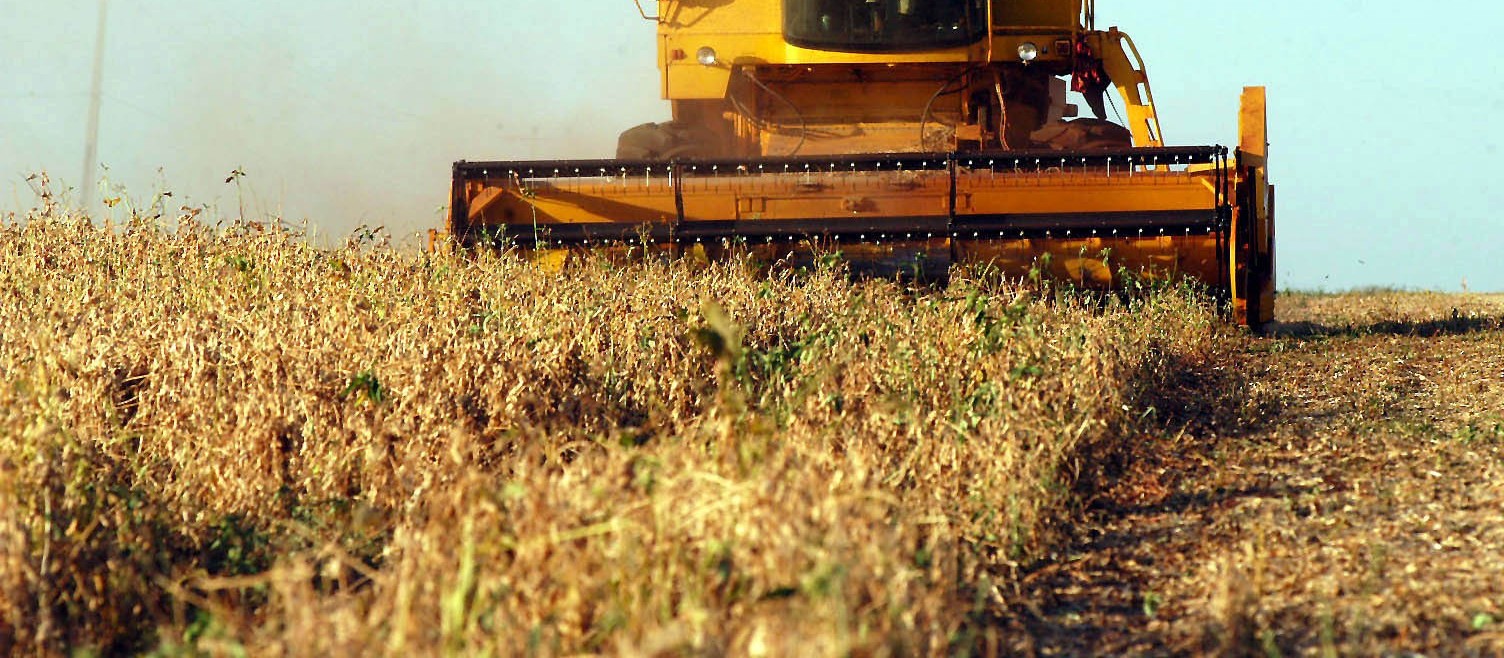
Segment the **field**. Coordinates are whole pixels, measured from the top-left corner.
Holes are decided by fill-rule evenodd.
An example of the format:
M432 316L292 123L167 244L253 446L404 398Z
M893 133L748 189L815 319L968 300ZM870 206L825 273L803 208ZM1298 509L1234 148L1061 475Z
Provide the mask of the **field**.
M1268 339L1241 336L1222 338L1220 365L1192 375L1182 396L1185 412L1168 423L1127 476L1120 479L1050 563L1028 577L1026 612L1017 616L1026 648L1065 653L1267 655L1504 655L1504 428L1504 296L1382 292L1333 295L1286 294L1280 301L1281 326Z
M0 228L0 654L513 655L1372 654L1410 649L1445 656L1504 653L1504 350L1504 299L1407 293L1285 296L1277 335L1256 338L1221 324L1211 303L1185 287L1159 287L1104 299L1000 281L986 270L960 272L943 288L849 279L836 266L795 272L731 264L584 262L555 275L508 256L411 255L368 243L321 251L278 229L252 224L106 227L46 208Z

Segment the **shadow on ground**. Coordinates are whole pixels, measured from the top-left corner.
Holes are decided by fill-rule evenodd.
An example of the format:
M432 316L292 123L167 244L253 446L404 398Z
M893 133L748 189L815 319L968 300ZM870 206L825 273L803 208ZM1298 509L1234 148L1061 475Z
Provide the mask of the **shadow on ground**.
M1504 328L1504 316L1492 317L1471 317L1456 312L1449 318L1418 321L1385 321L1367 324L1325 325L1309 321L1285 323L1275 323L1263 331L1264 335L1276 338L1308 338L1353 337L1380 335L1411 337L1426 337L1459 336L1494 331Z
M1253 485L1195 492L1178 484L1201 470L1222 442L1243 440L1275 424L1286 404L1252 380L1258 372L1238 360L1247 358L1244 342L1235 339L1224 349L1203 359L1177 361L1146 387L1136 400L1139 408L1154 409L1137 430L1141 438L1089 496L1086 521L1070 530L1073 534L1057 554L1018 571L1020 586L1001 625L1012 630L1010 653L1020 655L1175 655L1172 639L1146 627L1144 571L1169 558L1158 548L1250 499L1292 497L1307 491L1292 485Z
M1146 434L1174 436L1184 434L1201 436L1242 437L1266 428L1284 406L1283 402L1254 387L1246 368L1236 362L1241 356L1229 350L1199 361L1179 360L1170 366L1170 375L1144 390L1136 401L1136 408L1152 410L1140 431Z

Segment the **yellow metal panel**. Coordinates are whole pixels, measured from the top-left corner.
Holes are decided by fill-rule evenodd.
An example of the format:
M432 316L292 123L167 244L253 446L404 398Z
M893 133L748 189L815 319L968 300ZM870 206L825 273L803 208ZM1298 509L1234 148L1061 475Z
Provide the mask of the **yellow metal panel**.
M554 224L631 223L672 222L677 216L676 204L672 188L663 176L659 181L646 183L636 180L616 180L605 182L563 179L557 182L529 185L526 192L520 194L514 189L508 189L478 217L473 220L476 225L543 226Z
M1234 216L1237 229L1246 226L1246 233L1251 243L1235 248L1233 291L1235 310L1240 320L1256 325L1272 321L1275 289L1272 192L1268 182L1268 140L1266 91L1264 87L1246 87L1241 98L1239 156L1241 168L1239 172L1240 206Z
M1267 105L1266 91L1265 87L1245 87L1242 98L1240 117L1240 148L1245 158L1244 165L1264 167L1268 152Z
M865 53L813 50L789 44L784 40L781 30L764 33L731 33L697 31L673 32L665 37L665 44L671 54L674 49L682 50L686 57L677 65L703 67L694 57L701 46L714 48L722 66L731 63L742 65L773 64L908 64L942 62L965 62L973 59L974 54L981 51L981 46L972 46L916 52L890 53Z
M990 174L984 173L963 175L958 182L958 214L1004 214L1096 213L1195 210L1211 210L1216 206L1215 191L1199 177L1169 172L1137 172L1130 176L1127 172L1115 177L1087 174Z
M698 0L671 0L660 2L660 30L667 33L692 31L696 32L728 34L761 34L782 33L782 11L781 0L722 0L714 2L706 2Z
M672 100L720 100L727 96L732 72L729 66L704 66L691 60L684 62L671 63L666 70L664 99ZM689 57L694 57L691 50Z
M949 214L949 176L941 170L883 173L833 173L742 175L685 178L681 190L685 221L825 219L912 217L940 217ZM1213 210L1217 195L1200 175L1166 172L1140 172L1112 177L1101 174L1024 173L993 174L963 173L957 183L957 214L964 215L1021 214L1036 215ZM526 192L491 186L475 192L473 199L496 199L480 210L472 210L472 222L483 224L512 226L594 223L657 223L677 221L678 203L666 176L656 178L630 177L623 179L565 179L527 182Z
M936 217L948 214L949 181L945 172L913 172L901 174L834 174L826 173L686 179L683 186L685 221L723 220L734 218L741 221L828 219L875 217ZM735 205L735 214L727 213L728 205Z
M921 52L895 53L859 53L813 50L787 44L779 28L767 33L745 32L711 32L697 29L671 32L664 35L662 61L666 66L666 98L676 100L703 100L724 98L732 72L732 66L849 64L866 65L908 65L932 63L958 63L980 60L985 48L981 45ZM701 47L710 47L716 51L719 63L707 67L696 60L696 55Z

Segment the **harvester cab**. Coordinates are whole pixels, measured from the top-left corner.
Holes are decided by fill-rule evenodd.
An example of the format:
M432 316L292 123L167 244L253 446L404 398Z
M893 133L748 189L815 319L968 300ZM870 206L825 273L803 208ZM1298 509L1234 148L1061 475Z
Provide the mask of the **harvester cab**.
M1226 297L1235 321L1256 326L1274 319L1273 188L1268 184L1264 89L1245 88L1237 146L1166 146L1144 64L1131 38L1116 28L1097 30L1093 0L658 0L655 14L637 2L643 17L657 22L661 93L672 105L672 121L632 127L621 135L615 160L456 162L447 238L462 246L495 245L555 255L586 249L697 251L712 257L740 249L771 259L796 261L838 251L855 270L882 273L943 271L953 263L989 263L1015 276L1041 271L1084 287L1110 288L1136 277L1192 277ZM1093 117L1068 102L1072 90L1080 94Z

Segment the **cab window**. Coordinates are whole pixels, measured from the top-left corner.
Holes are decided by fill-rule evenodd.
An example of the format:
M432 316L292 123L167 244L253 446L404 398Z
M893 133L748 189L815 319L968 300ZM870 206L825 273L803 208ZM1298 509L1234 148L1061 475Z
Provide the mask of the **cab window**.
M791 44L812 49L866 52L939 49L973 44L986 35L986 0L784 0L784 21L785 37Z

